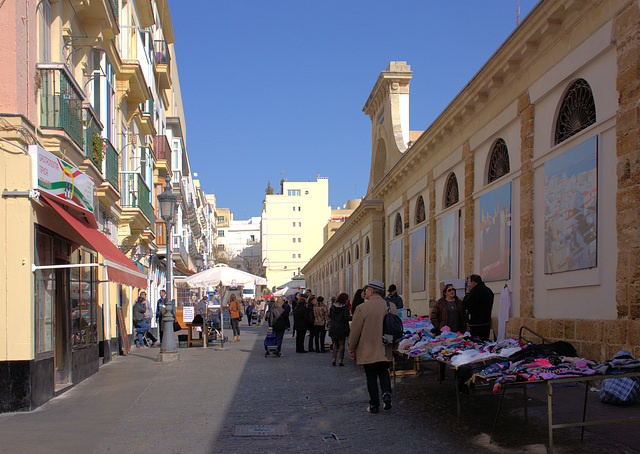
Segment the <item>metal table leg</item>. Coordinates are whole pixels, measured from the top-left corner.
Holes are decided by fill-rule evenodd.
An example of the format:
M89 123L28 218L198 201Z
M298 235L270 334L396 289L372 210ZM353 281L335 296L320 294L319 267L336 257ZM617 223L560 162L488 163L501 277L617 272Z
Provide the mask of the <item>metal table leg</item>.
M492 428L490 440L490 444L492 443L495 430L497 422L501 409L507 386L505 385L504 384L496 415L494 419L493 427Z
M548 425L549 443L548 450L549 454L553 454L554 445L553 444L553 418L552 414L553 408L552 400L553 390L553 386L548 381L546 384L547 393L548 409Z

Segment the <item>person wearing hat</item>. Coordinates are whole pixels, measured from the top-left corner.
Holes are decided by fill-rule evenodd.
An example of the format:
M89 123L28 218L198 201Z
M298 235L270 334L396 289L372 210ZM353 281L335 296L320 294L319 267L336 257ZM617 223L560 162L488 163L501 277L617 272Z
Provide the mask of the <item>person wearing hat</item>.
M378 280L373 280L365 287L364 294L365 302L357 307L354 314L349 337L348 348L351 359L355 359L357 364L364 367L370 399L367 411L371 413L379 413L380 403L380 396L378 388L378 380L382 391L382 399L385 411L391 409L391 382L388 367L392 358L393 344L383 345L382 334L383 319L387 313L387 303L383 298L385 284ZM389 303L389 312L397 315L397 309L393 303Z
M395 284L391 284L388 289L388 296L384 299L387 301L391 303L395 304L396 308L398 309L402 309L404 305L403 304L403 300L397 292L396 286Z

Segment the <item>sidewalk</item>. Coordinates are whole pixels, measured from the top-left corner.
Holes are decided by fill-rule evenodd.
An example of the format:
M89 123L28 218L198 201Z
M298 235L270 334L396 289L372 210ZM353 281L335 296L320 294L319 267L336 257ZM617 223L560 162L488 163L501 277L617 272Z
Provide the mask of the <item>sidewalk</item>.
M331 353L296 354L290 332L285 335L282 358L264 357L263 340L267 327L242 325L241 342L225 344L225 350L198 347L180 348L180 361L164 365L154 361L160 349L133 349L131 356L117 358L102 367L98 373L32 412L0 415L0 452L41 453L243 453L247 452L292 453L314 452L383 453L395 452L486 453L546 452L547 434L546 401L543 388L529 390L529 423L524 423L521 391L507 393L493 444L489 444L489 435L500 397L485 391L462 397L462 425L457 425L455 390L451 379L437 383L435 369L426 364L421 375L400 377L394 386L393 410L374 415L365 412L368 398L363 370L347 359L345 367L331 367ZM638 423L589 427L581 444L579 428L555 430L556 453L575 453L639 452ZM562 389L554 395L558 408L553 417L559 423L574 398ZM286 435L239 436L241 429L253 429L255 433L264 433L283 424ZM596 393L590 393L590 410L618 414L619 407L599 408ZM567 392L578 395L579 419L584 388L567 388ZM640 415L640 405L620 410Z

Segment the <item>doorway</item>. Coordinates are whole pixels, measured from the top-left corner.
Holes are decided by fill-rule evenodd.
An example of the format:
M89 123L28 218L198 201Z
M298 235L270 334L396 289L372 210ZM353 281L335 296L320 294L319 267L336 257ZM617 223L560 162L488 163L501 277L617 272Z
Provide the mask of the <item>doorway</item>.
M56 288L55 299L55 379L56 391L61 387L71 384L70 322L70 313L69 309L70 305L70 277L68 268L55 269ZM56 265L64 265L70 262L59 259L56 259Z

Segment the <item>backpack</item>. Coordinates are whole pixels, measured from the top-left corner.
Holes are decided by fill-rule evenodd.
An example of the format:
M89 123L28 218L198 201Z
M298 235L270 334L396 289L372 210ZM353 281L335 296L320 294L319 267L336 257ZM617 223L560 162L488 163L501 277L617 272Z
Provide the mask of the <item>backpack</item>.
M398 315L390 313L390 303L386 300L387 308L387 312L384 317L383 322L383 344L391 344L396 342L401 339L404 333L402 321Z

